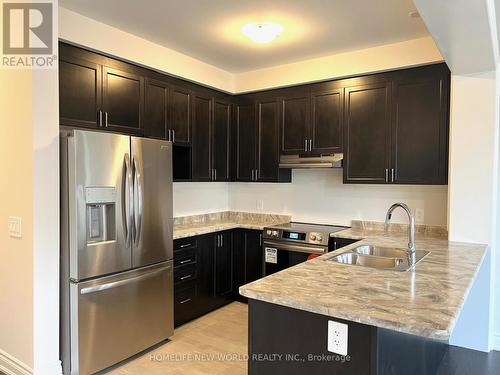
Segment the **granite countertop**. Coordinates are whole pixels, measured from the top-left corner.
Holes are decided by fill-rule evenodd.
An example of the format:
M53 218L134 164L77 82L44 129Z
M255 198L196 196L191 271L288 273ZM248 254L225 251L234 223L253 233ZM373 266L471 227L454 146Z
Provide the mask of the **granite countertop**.
M226 211L228 212L221 212L201 215L197 215L174 218L174 223L173 238L176 239L195 236L215 232L239 228L261 230L265 227L268 226L290 222L291 217L286 215L266 214Z
M406 248L408 241L407 233L395 227L386 233L380 225L370 226L357 225L350 229L335 233L335 237L357 239L361 241L240 287L240 294L249 298L263 301L369 325L440 340L448 340L486 253L487 245L450 242L437 230L417 230L416 241L417 250L430 250L430 254L417 264L414 272L398 272L336 263L328 260L332 256L362 244Z

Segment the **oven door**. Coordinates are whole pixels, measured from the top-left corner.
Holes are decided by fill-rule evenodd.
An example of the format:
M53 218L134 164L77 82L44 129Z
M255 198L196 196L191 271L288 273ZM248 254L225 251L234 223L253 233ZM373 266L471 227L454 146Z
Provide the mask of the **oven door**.
M264 260L264 274L269 275L300 263L306 261L311 254L317 255L321 255L328 252L328 247L303 244L284 241L277 241L265 240L263 244Z

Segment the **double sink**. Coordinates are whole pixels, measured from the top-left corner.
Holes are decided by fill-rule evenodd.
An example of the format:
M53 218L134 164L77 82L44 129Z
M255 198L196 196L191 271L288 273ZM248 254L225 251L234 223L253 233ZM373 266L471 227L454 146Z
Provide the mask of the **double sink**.
M414 254L406 249L396 248L381 247L370 245L362 245L355 248L347 250L328 259L341 264L354 265L389 270L404 272L411 269L430 252L417 249Z

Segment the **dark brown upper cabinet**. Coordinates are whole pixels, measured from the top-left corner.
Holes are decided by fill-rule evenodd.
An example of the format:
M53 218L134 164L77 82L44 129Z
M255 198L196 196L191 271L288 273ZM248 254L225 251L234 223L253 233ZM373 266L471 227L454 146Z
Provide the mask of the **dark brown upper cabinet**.
M416 70L410 70L397 76L393 83L394 104L393 109L392 148L391 182L398 184L447 184L448 164L449 78L446 70L441 65L431 68Z
M169 87L165 82L147 79L145 83L145 94L144 117L144 132L146 136L163 139L169 139L167 132L167 128L169 93Z
M172 86L170 93L170 103L169 110L170 114L169 119L170 140L176 143L189 145L191 142L191 125L192 117L191 113L192 101L192 95L190 90L177 86Z
M345 92L345 132L344 183L428 184L447 184L448 174L449 99L449 71L446 65L438 64L429 66L386 73L384 81L356 87L346 87Z
M289 89L282 99L281 144L281 154L320 154L342 152L343 102L343 88L310 92L310 87L301 87Z
M193 99L192 122L193 137L192 142L192 179L198 181L213 181L212 156L212 143L211 139L212 135L212 100L211 96L200 93L193 93Z
M142 111L144 100L144 77L132 72L103 66L103 99L104 127L110 130L117 131L124 131L128 133L139 134L143 134L143 115Z
M389 81L371 84L345 88L345 141L344 164L344 182L367 183L384 183L388 182L390 163L391 101L391 86Z
M282 98L282 121L281 128L282 132L281 141L282 142L281 149L281 154L298 154L305 153L309 151L310 134L309 130L310 120L310 99L308 91L304 89L305 93L296 93L289 97Z
M255 107L252 101L237 103L234 108L234 136L235 142L233 142L235 148L233 157L234 165L234 177L236 181L253 181L256 173L256 140L257 134L255 116Z
M230 147L229 143L230 139L231 111L231 103L218 99L214 99L213 104L213 113L214 117L213 121L212 142L212 159L213 179L216 181L230 181Z
M102 100L101 96L102 92L102 69L101 65L71 56L64 56L59 61L59 93L60 103L59 107L60 115L60 125L80 127L96 128L100 126L102 119Z
M343 87L324 91L313 91L311 94L311 107L310 144L310 152L318 154L328 153L329 154L342 152L343 138L343 117L344 95Z
M256 155L257 167L255 172L254 181L273 182L280 180L279 159L279 107L279 99L258 99L256 103L257 137L257 151Z

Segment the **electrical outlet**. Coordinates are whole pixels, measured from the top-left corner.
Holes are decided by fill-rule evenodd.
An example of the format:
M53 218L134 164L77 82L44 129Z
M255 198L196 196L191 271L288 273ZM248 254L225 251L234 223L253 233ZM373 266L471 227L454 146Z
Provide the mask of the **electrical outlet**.
M419 223L423 223L424 221L424 209L416 209L415 214L415 221Z
M17 238L22 238L22 219L19 217L14 217L10 216L12 217L8 217L8 232L10 237Z
M328 351L344 356L348 355L348 325L334 321L328 321Z
M257 200L256 202L257 210L259 211L263 211L264 209L264 204L263 200Z

